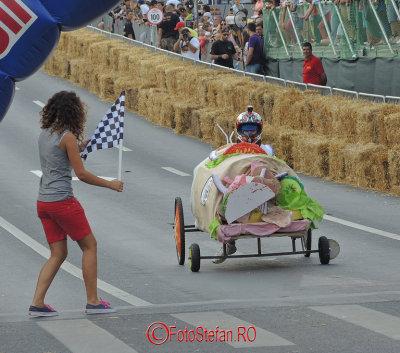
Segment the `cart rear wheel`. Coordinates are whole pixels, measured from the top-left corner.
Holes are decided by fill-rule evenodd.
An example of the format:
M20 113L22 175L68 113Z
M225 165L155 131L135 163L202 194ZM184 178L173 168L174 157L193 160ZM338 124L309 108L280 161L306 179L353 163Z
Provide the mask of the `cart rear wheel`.
M318 244L319 256L321 265L322 264L329 264L330 258L330 254L329 241L325 236L321 236L319 239Z
M185 238L184 219L182 203L180 196L175 198L174 221L174 235L175 239L177 256L179 265L184 265L185 259Z
M308 229L307 234L303 239L302 237L303 246L303 250L304 250L308 251L303 255L306 257L310 257L311 253L309 251L311 250L312 242L312 233L311 229Z
M198 272L200 268L200 249L198 244L194 243L190 245L189 252L189 261L190 267L192 272Z

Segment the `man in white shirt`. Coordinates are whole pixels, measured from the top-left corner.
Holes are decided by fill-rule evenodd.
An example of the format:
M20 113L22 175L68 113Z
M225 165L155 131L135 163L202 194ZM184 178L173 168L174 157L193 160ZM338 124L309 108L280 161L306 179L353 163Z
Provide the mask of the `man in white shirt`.
M180 34L178 39L174 45L174 51L181 53L182 56L197 60L199 60L200 48L200 41L196 38L191 36L190 30L188 28L180 29Z

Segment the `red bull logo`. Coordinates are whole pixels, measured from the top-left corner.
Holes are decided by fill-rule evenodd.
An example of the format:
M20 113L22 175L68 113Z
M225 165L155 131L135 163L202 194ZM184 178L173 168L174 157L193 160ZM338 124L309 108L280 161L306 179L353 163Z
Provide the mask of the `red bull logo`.
M13 46L32 24L38 18L37 15L20 0L0 0L0 17L2 20L0 23L0 59L6 56Z

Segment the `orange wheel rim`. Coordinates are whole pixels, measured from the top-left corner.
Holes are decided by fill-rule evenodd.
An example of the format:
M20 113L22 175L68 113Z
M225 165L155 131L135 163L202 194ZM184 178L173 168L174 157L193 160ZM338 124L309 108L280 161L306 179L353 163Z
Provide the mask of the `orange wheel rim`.
M178 207L176 207L175 222L175 236L176 246L179 257L181 257L181 229L180 224L179 211Z

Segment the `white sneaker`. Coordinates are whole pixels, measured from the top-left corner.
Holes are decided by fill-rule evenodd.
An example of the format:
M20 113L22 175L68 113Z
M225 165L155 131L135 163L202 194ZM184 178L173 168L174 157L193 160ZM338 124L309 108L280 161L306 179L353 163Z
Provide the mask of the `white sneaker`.
M226 257L221 257L225 255L224 254L223 247L214 255L217 256L222 256L219 258L215 259L214 258L212 262L216 264L218 264L223 263L226 259ZM237 250L236 245L235 247L235 242L231 242L233 243L227 243L226 246L226 253L227 255L231 255L235 253Z

